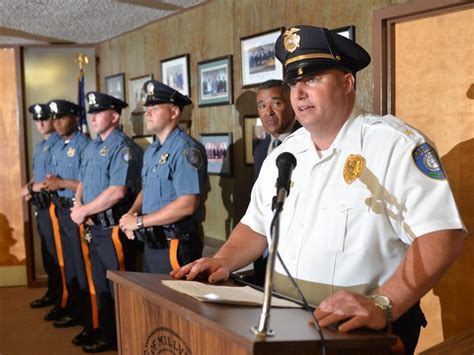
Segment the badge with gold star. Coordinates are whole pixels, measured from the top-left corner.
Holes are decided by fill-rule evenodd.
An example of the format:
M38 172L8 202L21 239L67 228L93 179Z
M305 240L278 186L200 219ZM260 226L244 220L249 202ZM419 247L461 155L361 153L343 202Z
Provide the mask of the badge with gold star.
M106 156L108 154L109 150L107 146L103 146L99 152L100 155L102 156Z
M285 31L284 36L284 46L287 51L287 52L291 53L295 51L299 46L300 42L300 36L295 33L301 30L297 28L292 28L290 29Z
M75 148L71 147L70 147L67 152L67 156L70 157L74 157L75 155Z
M360 177L365 167L365 159L360 155L354 155L352 154L347 157L344 167L343 176L347 184L350 184Z

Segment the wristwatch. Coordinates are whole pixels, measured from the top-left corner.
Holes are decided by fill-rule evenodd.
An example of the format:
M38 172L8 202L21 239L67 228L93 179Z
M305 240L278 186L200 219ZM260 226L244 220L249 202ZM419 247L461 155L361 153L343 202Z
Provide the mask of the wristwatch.
M136 225L138 229L142 228L144 227L143 222L143 216L141 215L137 217L137 220Z
M380 294L374 294L369 296L372 300L375 306L379 308L384 311L385 317L387 324L391 323L393 320L392 309L392 305L391 301L387 296Z

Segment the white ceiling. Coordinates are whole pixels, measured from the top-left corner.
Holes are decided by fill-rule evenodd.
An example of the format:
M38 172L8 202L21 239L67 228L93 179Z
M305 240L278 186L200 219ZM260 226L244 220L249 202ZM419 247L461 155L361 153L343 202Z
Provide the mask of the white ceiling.
M206 0L56 0L0 0L0 45L64 43L77 43L81 44L102 42L109 39L162 18L207 1Z

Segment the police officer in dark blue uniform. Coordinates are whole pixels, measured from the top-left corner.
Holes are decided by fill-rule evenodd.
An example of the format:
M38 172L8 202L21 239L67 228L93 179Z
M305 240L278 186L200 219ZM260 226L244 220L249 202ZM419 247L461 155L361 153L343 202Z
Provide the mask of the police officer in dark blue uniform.
M147 95L145 106L147 106L146 118L148 131L156 135L156 141L149 146L145 153L142 174L142 189L130 211L120 219L120 226L130 239L135 237L145 240L143 269L148 272L166 273L200 257L202 253L201 225L204 190L207 177L207 160L204 147L197 141L183 132L178 127L179 118L184 107L192 103L190 99L165 84L151 79L143 85Z
M92 272L99 311L99 320L101 335L94 343L84 346L83 351L93 353L116 349L117 345L114 304L113 297L113 284L105 278L107 270L135 270L136 242L128 240L118 227L118 222L121 215L129 209L136 197L140 186L140 173L142 165L143 153L140 147L119 130L120 116L122 109L128 106L125 102L108 95L98 92L88 92L86 96L89 108L91 127L97 133L97 137L88 147L79 185L76 194L76 205L72 210L72 219L78 224L86 222L91 240L89 245L92 267Z
M49 106L45 104L35 104L29 107L28 111L33 114L33 118L37 131L43 136L43 140L37 143L35 149L33 159L33 177L30 182L23 187L22 194L26 201L30 201L36 206L36 212L37 228L40 236L41 244L41 251L43 266L45 271L48 276L48 288L46 294L41 298L33 301L30 305L33 308L39 308L54 304L56 306L45 317L46 320L55 320L59 315L60 303L60 298L62 290L61 277L53 231L52 223L50 215L50 207L51 201L48 193L43 190L43 182L48 174L52 172L51 159L51 151L53 146L61 138L55 133L52 120L50 118Z
M78 115L79 107L75 104L65 100L53 100L48 103L56 132L63 138L54 147L52 154L53 174L47 176L44 184L46 189L51 192L52 200L56 207L60 228L63 259L69 298L66 314L52 324L56 327L60 328L83 324L84 330L73 339L73 345L82 345L94 340L92 305L89 286L92 280L87 274L87 268L89 263L87 248L80 234L80 230L71 218L71 209L74 204L75 191L79 183L79 176L85 150L90 140L78 131Z

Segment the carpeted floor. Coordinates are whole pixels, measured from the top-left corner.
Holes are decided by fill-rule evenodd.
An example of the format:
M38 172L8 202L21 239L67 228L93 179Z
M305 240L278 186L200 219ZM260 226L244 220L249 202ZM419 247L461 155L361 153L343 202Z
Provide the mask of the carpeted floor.
M40 309L33 309L29 307L30 302L35 299L40 298L45 292L46 288L8 287L0 288L0 355L21 355L25 354L40 355L64 355L85 354L80 347L76 347L71 344L71 339L83 329L79 326L61 329L54 328L52 324L43 320L43 316L49 311L49 307ZM118 354L115 352L107 352L106 354Z

